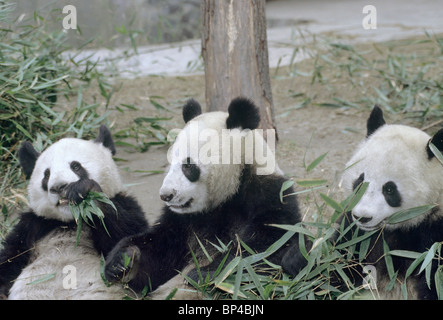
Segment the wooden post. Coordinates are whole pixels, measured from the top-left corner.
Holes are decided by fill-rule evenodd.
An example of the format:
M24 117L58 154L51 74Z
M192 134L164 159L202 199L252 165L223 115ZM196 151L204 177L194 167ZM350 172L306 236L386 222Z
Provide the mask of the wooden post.
M202 31L202 54L205 65L206 101L209 111L221 110L226 111L230 101L237 96L244 96L251 99L260 108L261 120L261 129L275 129L274 122L272 95L269 73L269 68L265 11L265 0L203 0L202 9L203 26Z

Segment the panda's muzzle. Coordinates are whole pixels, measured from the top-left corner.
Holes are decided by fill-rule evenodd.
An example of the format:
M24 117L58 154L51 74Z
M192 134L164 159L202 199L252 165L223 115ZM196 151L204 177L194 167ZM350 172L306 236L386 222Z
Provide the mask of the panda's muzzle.
M57 195L60 197L56 204L56 206L63 206L68 204L68 199L64 196L65 194L65 190L67 186L66 182L61 184L59 184L52 186L49 190L49 192L52 194Z
M352 214L352 215L354 219L354 220L358 220L361 224L366 224L370 222L373 218L371 217L360 217L354 214Z
M166 204L170 209L175 210L180 210L189 208L194 200L195 199L191 198L183 204L182 205L178 204L170 203L166 202Z
M50 193L54 194L61 195L65 188L66 188L67 184L65 183L61 184L59 184L51 187L50 189Z
M385 220L383 220L375 224L374 224L373 220L374 221L373 217L361 216L355 215L357 214L352 213L352 216L353 220L357 222L357 226L361 229L365 231L370 231L381 228L385 223ZM373 222L372 223L372 224L369 223Z
M186 202L186 203L182 205L178 205L168 204L168 206L172 209L185 209L190 207L193 201L193 198L192 198Z
M173 199L174 195L172 194L161 194L160 197L162 201L167 202L171 201Z

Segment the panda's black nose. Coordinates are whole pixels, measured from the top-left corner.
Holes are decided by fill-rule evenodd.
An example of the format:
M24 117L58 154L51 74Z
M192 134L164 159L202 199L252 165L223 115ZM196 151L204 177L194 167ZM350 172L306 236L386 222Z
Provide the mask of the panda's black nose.
M356 215L353 214L353 217L354 219L359 221L359 222L364 224L370 222L372 219L372 217L360 217Z
M54 194L61 194L63 190L64 190L67 185L68 184L65 183L61 184L55 185L50 188L50 192Z
M160 197L163 201L168 202L172 200L174 196L174 194L170 193L172 194L160 194Z

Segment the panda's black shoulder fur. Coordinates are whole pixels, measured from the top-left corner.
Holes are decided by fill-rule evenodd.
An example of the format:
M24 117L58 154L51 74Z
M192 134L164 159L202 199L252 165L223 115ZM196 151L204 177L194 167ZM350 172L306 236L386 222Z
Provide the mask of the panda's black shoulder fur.
M58 230L75 229L77 225L73 221L68 223L53 219L46 218L36 215L32 210L21 214L18 222L8 234L2 245L2 249L0 252L0 295L7 295L13 280L17 278L24 267L28 265L31 255L32 249L36 243L50 233ZM146 220L142 209L134 198L123 193L119 193L110 199L114 204L117 210L117 214L112 207L106 204L98 203L105 216L104 220L107 232L103 227L100 221L94 221L95 227L91 233L93 244L98 253L103 253L105 257L118 241L127 236L132 234L136 234L147 230L148 224Z
M181 214L175 213L165 206L162 214L157 223L153 224L148 231L137 236L129 237L120 242L109 255L105 275L109 281L119 277L114 271L121 262L121 252L131 253L134 246L138 248L140 255L136 276L128 283L134 290L139 291L149 284L151 291L174 276L180 270L192 262L190 250L198 257L204 257L200 244L204 244L210 255L214 254L212 263L200 269L202 273L210 275L219 267L224 255L217 252L211 244L225 243L237 246L238 237L256 252L263 252L272 244L282 237L286 231L268 224L294 224L301 221L297 200L295 196L287 196L282 204L280 200L280 191L285 178L277 175L254 175L248 166L243 172L242 179L238 192L225 202L210 211ZM281 264L286 252L283 248L269 257L270 261ZM193 280L198 280L198 274L193 270L189 275ZM289 194L294 191L290 188L285 193Z
M99 221L95 221L95 225L96 227L92 233L92 239L97 250L106 256L119 240L129 235L146 231L148 228L148 223L145 217L144 212L137 201L133 197L121 192L110 199L118 211L116 212L108 205L101 204L101 209L104 211L105 217L104 221L106 228L105 230Z
M395 250L404 250L421 253L429 250L434 243L443 241L442 231L443 229L443 218L435 218L438 209L435 209L433 213L417 225L406 229L397 228L395 229L382 229L371 236L370 251L366 258L362 262L362 264L373 265L376 269L378 279L389 277L384 257L385 253L383 242L386 243L390 251ZM435 258L432 263L431 275L431 289L428 288L425 278L425 272L419 273L415 272L410 276L409 281L416 280L414 289L418 299L437 299L437 294L434 282L434 275L440 262ZM394 268L398 273L398 277L402 281L413 260L399 256L391 255ZM354 268L347 270L350 278L355 280L355 284L360 285L365 275L360 268ZM347 212L341 217L340 222L344 219L344 226L347 227L352 219ZM341 239L340 243L350 240L352 236L352 232L358 231L354 228ZM363 231L359 230L353 237L362 235ZM355 252L359 252L360 248L360 242L356 247Z

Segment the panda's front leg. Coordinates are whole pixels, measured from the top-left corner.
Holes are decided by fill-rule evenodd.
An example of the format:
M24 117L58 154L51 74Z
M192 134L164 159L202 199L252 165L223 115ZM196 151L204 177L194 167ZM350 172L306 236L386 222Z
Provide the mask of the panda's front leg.
M156 259L147 252L146 248L141 247L138 243L140 241L144 241L145 235L143 234L136 235L124 238L118 242L116 246L112 249L106 257L106 261L104 271L104 275L107 281L111 283L116 283L120 282L128 284L135 292L141 292L147 286L151 288L155 285L156 278L160 278L160 276L156 276L155 272L151 272L150 261ZM151 282L150 275L154 275Z
M85 199L89 192L93 191L98 192L102 192L100 185L94 180L86 178L87 179L81 179L75 182L68 184L64 189L61 195L62 197L69 201L69 203L78 204L82 202Z

